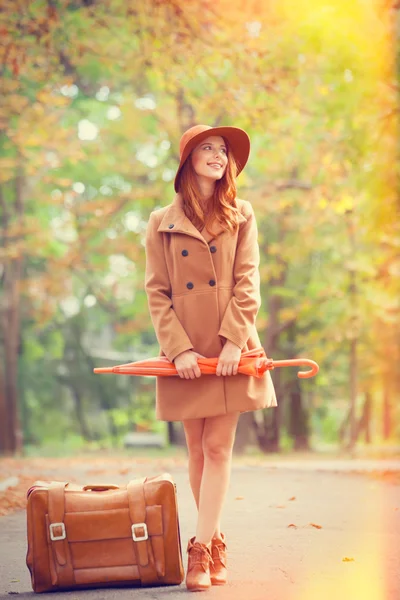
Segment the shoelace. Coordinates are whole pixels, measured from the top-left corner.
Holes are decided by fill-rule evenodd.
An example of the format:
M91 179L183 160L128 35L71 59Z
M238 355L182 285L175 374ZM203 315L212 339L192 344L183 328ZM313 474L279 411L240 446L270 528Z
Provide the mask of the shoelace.
M206 572L207 568L207 561L214 565L211 555L207 551L207 550L196 547L192 547L189 552L190 560L190 569L195 565L199 564Z
M213 556L213 560L219 560L222 562L224 561L224 557L221 556L221 553L226 550L226 545L223 543L219 544L214 544L213 547L214 553L218 556L214 557Z

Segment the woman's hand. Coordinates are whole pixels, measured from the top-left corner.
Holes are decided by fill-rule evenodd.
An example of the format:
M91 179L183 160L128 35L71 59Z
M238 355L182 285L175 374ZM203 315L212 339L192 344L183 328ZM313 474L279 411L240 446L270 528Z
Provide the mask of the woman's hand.
M197 378L201 376L201 372L197 362L197 358L204 358L204 356L192 350L187 350L177 355L173 361L177 370L179 377L187 379L192 379Z
M240 347L235 344L231 341L227 339L227 340L220 354L218 362L216 371L216 375L236 375L241 356L241 351Z

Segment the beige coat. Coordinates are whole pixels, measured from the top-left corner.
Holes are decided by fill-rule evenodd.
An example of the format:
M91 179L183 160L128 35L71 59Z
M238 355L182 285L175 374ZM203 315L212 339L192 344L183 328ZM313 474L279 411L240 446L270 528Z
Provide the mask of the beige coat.
M190 348L207 357L218 357L226 340L229 339L239 346L243 352L261 346L255 323L261 300L260 293L259 254L257 226L252 206L248 201L237 200L240 211L239 230L234 235L218 226L217 235L213 238L204 228L200 233L184 214L181 197L178 193L171 204L151 213L146 234L146 262L145 285L151 318L160 347L159 355L173 361L178 354ZM156 415L159 420L174 421L215 416L236 411L244 412L277 405L274 388L268 371L261 379L241 374L228 376L204 375L189 381L176 376L156 378Z

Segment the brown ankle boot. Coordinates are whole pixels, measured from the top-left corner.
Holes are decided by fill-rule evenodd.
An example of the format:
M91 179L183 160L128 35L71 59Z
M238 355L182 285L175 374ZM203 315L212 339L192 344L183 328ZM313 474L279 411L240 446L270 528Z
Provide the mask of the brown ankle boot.
M227 549L225 541L225 536L221 532L221 538L213 537L211 551L213 562L210 567L210 576L212 585L222 585L226 584L227 580L227 555L226 551Z
M188 557L188 566L186 576L186 585L188 590L193 591L200 591L205 590L211 587L210 572L210 564L212 564L212 558L210 550L206 545L195 541L195 536L189 540L187 549Z

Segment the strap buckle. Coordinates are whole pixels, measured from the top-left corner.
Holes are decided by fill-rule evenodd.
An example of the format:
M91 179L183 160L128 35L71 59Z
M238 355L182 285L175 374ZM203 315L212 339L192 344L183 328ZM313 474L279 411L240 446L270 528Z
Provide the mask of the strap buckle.
M148 539L148 532L146 523L142 522L144 523L140 523L132 524L131 528L132 532L132 537L135 542L144 541ZM135 530L137 528L142 528L144 532L142 536L137 536Z
M52 523L49 525L50 535L50 539L53 541L61 540L66 539L66 533L65 526L63 522L59 522L57 523ZM56 527L60 527L61 529L61 534L59 535L55 535L52 529Z

